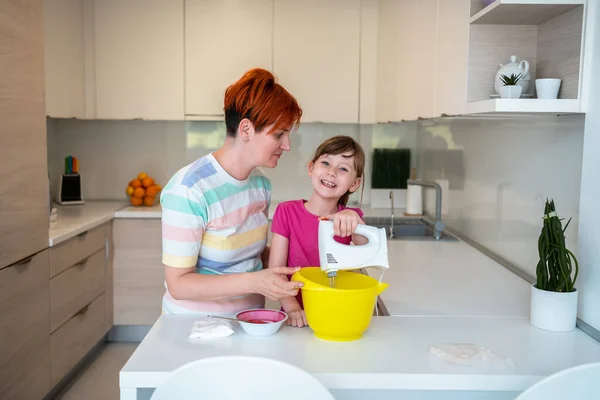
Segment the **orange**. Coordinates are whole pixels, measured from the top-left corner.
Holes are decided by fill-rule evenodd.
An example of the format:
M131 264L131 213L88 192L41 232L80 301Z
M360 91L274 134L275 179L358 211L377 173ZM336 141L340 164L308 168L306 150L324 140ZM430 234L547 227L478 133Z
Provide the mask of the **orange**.
M142 180L148 177L148 175L144 172L140 172L137 178L137 179Z
M154 179L150 177L147 177L142 180L142 186L144 187L148 187L153 185L154 183Z
M155 199L155 197L146 196L143 200L144 205L149 206L149 207L154 205Z
M142 186L142 181L139 179L134 179L129 183L129 187L130 186L134 188L137 188Z
M134 196L140 198L140 199L144 197L145 193L145 192L144 188L140 187L137 187L134 192Z
M126 193L128 196L132 196L134 192L134 188L130 186L129 185L126 189Z
M130 201L133 206L140 206L142 204L143 200L141 198L133 196L133 197L130 198Z
M157 185L153 185L146 188L146 194L147 196L156 197L156 196L160 191L160 187Z
M159 184L155 184L154 186L159 192L163 189L162 188Z

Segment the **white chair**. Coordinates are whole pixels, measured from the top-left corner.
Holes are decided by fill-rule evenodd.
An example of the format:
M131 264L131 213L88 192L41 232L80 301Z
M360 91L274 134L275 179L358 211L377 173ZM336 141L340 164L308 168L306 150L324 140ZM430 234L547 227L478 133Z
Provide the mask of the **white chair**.
M308 373L294 366L281 362L264 358L240 356L222 356L199 360L187 364L175 370L172 374L152 395L151 400L162 400L213 399L226 400L230 399L291 400L299 399L322 400L334 400L333 396L318 380Z
M549 376L530 387L518 396L516 400L583 400L600 399L600 362L584 364L563 370Z

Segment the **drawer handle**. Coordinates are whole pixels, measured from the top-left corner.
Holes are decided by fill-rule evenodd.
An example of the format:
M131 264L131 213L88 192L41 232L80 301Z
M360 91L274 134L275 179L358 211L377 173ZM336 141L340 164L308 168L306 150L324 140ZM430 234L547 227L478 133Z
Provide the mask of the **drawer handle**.
M75 317L81 316L85 314L88 310L89 308L89 304L88 304L75 314Z
M35 255L30 255L32 256L26 257L26 258L19 261L15 263L15 266L18 266L27 264L31 262L34 256Z
M81 269L85 267L87 263L88 259L88 258L85 259L75 264L74 267L78 268L82 268Z

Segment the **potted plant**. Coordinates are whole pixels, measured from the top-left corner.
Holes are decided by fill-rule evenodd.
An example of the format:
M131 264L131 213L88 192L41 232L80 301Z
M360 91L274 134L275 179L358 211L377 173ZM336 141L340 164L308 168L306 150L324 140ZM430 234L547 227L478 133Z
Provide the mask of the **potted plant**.
M520 98L522 91L522 86L518 85L517 84L523 75L520 73L516 75L514 73L509 76L502 74L500 78L504 85L504 86L500 87L500 97L507 99L516 99Z
M530 321L532 325L541 329L561 332L574 330L576 323L578 299L578 293L575 286L579 268L577 260L574 254L566 248L564 234L571 220L569 220L563 229L561 221L556 213L554 202L546 200L543 221L543 226L538 242L539 259L536 270L536 283L531 287Z

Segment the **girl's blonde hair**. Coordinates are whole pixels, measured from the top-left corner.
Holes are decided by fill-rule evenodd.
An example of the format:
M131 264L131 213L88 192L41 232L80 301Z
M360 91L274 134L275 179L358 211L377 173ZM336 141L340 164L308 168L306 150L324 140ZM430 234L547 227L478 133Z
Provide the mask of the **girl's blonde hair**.
M336 155L350 152L352 154L347 157L354 157L354 167L358 178L362 178L361 189L361 193L360 202L362 207L362 197L364 190L364 178L363 178L365 166L365 154L359 143L355 141L352 137L339 135L331 138L323 142L317 149L311 161L314 164L322 155ZM350 189L338 200L338 204L344 205L345 207L351 194Z

